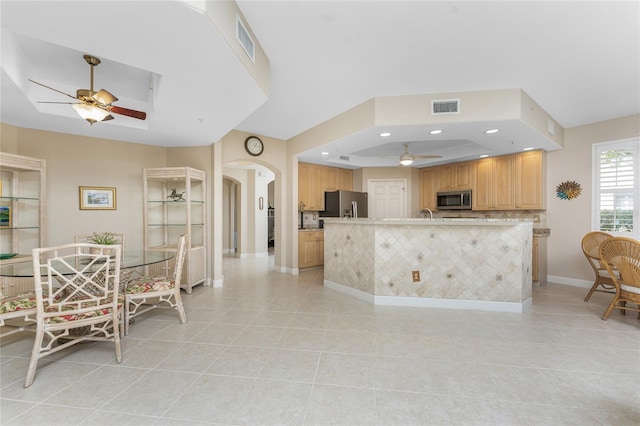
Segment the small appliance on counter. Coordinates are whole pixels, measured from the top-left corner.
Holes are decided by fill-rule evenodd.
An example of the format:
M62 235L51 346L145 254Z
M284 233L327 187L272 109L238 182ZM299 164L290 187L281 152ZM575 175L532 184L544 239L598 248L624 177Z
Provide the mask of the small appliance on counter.
M325 210L320 212L320 217L338 217L342 218L346 217L351 218L368 218L368 194L365 192L359 192L340 190L339 191L325 192Z

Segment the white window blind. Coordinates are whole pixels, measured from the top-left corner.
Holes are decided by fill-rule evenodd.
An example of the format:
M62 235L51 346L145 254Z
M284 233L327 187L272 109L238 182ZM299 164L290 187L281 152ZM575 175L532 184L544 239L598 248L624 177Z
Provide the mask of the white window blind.
M598 144L594 145L594 168L595 172L594 187L594 224L593 229L617 235L638 238L639 233L636 225L638 221L638 209L636 205L640 199L638 195L640 188L638 172L640 153L640 140L629 140Z

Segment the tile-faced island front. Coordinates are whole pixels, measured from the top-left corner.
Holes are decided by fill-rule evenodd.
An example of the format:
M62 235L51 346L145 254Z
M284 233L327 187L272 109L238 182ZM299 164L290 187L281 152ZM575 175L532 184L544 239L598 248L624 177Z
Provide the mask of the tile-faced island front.
M433 307L513 312L521 312L530 308L532 301L532 222L509 219L350 219L326 218L324 225L325 262L324 267L324 285L376 304L387 305Z

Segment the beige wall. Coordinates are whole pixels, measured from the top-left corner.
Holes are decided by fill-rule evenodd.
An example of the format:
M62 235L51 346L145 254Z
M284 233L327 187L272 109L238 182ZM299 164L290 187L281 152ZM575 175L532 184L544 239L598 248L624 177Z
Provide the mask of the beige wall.
M550 282L586 286L591 286L593 273L583 255L580 246L583 235L591 230L592 188L592 146L596 143L640 137L640 114L568 129L564 132L564 149L547 153L547 224L552 233L548 238L548 278ZM582 188L582 195L572 200L562 200L556 197L556 185L568 180L579 182Z

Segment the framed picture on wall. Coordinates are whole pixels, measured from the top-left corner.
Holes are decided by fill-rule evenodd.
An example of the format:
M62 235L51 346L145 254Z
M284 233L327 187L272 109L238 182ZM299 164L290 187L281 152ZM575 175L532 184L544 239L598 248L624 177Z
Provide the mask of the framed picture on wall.
M101 187L79 186L79 201L81 210L116 210L116 187Z
M11 227L11 207L9 206L0 206L0 228L7 228Z

